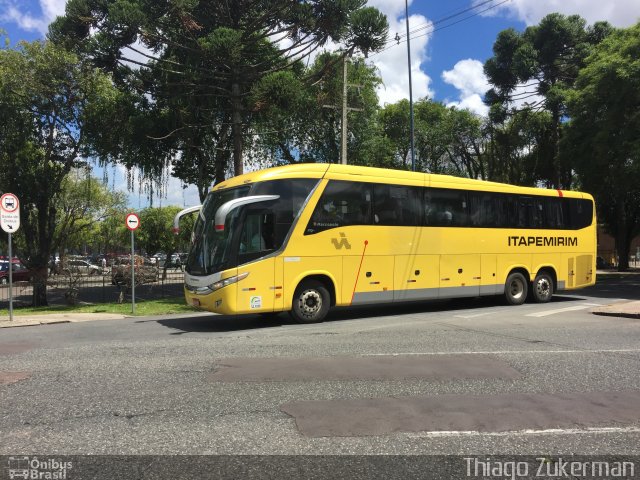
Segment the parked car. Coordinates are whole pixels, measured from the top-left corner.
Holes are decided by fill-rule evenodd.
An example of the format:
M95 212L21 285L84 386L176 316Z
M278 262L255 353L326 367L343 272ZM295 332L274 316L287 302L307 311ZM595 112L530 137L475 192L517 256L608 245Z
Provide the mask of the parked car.
M169 268L182 269L185 263L187 258L187 254L181 253L173 253L167 263L167 268Z
M100 266L91 263L85 260L71 259L65 262L62 268L62 273L67 272L83 274L92 275L99 274L103 274L103 268Z
M156 282L159 278L159 269L150 263L149 260L142 257L136 256L134 269L136 285L144 283L151 283ZM129 284L131 277L131 265L129 257L121 257L114 261L111 272L112 280L111 284L120 286Z
M14 261L12 267L12 282L23 281L31 281L31 271L25 267L20 263ZM9 283L9 261L0 261L0 284L4 285Z
M598 256L596 260L596 268L599 269L613 268L613 264L607 261L602 257Z

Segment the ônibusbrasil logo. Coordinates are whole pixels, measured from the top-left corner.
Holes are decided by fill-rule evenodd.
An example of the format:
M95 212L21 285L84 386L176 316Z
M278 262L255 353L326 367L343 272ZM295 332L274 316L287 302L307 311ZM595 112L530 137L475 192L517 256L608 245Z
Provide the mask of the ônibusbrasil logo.
M73 466L71 461L63 461L53 458L38 459L38 457L18 456L10 456L8 459L8 471L10 479L41 480L65 480L69 478L68 474Z

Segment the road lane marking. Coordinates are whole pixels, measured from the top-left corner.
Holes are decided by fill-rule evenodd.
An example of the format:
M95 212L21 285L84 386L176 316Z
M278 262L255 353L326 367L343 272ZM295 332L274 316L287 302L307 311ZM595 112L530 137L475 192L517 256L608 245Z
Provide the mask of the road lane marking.
M592 434L601 434L640 433L640 427L600 427L598 428L570 429L553 429L531 430L528 429L515 431L497 432L463 431L430 431L426 432L406 433L411 437L451 437L474 436L490 436L494 437L517 436L542 435L569 435Z
M472 355L485 354L489 355L512 354L529 354L533 353L537 354L542 353L563 354L584 353L640 353L640 349L600 349L590 350L586 349L576 350L570 350L514 350L492 351L459 351L453 352L449 351L441 352L409 352L387 353L379 353L363 354L363 356L389 356L412 355Z
M585 309L591 307L598 306L602 306L602 304L589 303L583 304L575 306L567 307L559 309L551 310L547 310L540 312L536 312L524 315L530 317L542 317L572 311L576 311Z
M484 312L480 313L465 315L454 315L455 318L459 318L468 319L488 315L495 313L498 313L495 311L487 311L489 312Z
M487 434L502 432L571 432L593 429L630 427L640 429L640 390L609 392L529 393L471 394L449 394L414 396L397 396L389 397L291 401L280 405L280 410L295 418L296 426L302 435L310 437L343 437L387 435L402 432L410 433L429 432L483 432Z

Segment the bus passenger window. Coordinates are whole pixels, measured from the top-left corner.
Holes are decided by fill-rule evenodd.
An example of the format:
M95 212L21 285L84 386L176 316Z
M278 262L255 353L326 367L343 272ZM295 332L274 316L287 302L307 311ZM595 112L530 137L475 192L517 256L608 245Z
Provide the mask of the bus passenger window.
M332 228L353 225L364 225L371 224L371 185L366 183L332 180L328 184L315 208L305 231L305 235L317 233Z
M415 226L421 224L421 205L422 193L421 188L391 185L382 185L376 184L374 187L374 223L379 225L400 226Z
M430 209L427 220L427 225L444 226L467 226L469 221L467 207L466 192L457 190L439 189L429 189L430 201Z

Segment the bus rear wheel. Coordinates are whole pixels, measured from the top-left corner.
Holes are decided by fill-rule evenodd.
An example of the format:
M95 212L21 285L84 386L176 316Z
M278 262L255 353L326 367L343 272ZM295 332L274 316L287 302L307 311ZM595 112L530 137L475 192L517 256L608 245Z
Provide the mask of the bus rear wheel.
M321 282L314 280L308 280L301 283L295 291L291 313L294 320L300 323L314 323L321 322L326 316L330 307L330 295L327 289Z
M545 303L550 301L552 297L554 289L554 285L552 277L548 273L544 272L539 272L535 278L532 285L532 297L535 302L540 303Z
M507 278L505 285L505 289L504 293L507 303L511 305L520 305L524 303L527 297L528 289L528 282L522 273L518 272L512 272Z

